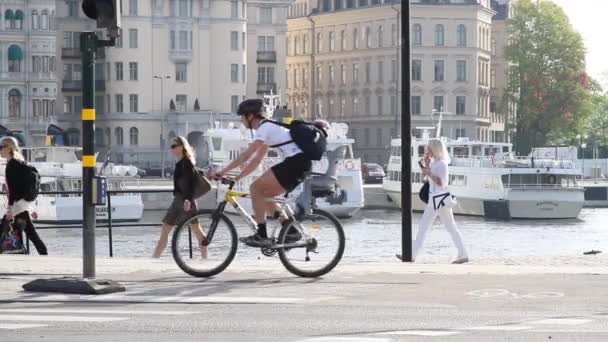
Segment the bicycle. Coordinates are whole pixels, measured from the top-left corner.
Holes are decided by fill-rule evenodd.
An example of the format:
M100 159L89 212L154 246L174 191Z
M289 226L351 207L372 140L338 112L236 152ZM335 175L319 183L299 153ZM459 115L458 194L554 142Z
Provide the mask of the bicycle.
M325 182L330 176L335 184L335 177L325 174L308 172L304 181L303 190L297 201L297 215L286 201L288 193L281 199L272 199L275 203L279 203L283 212L287 215L289 224L277 223L268 233L273 242L269 247L260 248L265 257L277 254L281 262L288 271L300 277L320 277L331 271L340 261L344 253L345 239L343 228L339 220L333 215L316 207L314 198L328 195L329 191L325 188L315 187L315 183L319 184ZM172 254L177 264L185 273L197 277L211 277L224 271L234 259L238 246L237 232L231 219L224 213L226 205L230 204L236 209L238 216L244 219L253 233L257 231L257 224L238 202L236 198L246 198L249 194L233 190L236 182L223 176L221 183L228 186L224 199L215 210L200 210L177 226L172 236ZM202 243L207 246L206 258L196 256L192 246L192 224L200 223L206 234L206 241ZM316 262L322 254L330 245L320 242L328 240L333 231L337 240L335 253L330 253L329 262ZM289 258L303 252L302 260ZM226 255L215 258L215 253L225 251ZM212 265L214 260L218 260L218 265ZM275 238L279 225L280 229L278 236ZM322 226L321 221L328 223ZM305 266L313 266L307 270ZM313 267L318 263L320 267Z

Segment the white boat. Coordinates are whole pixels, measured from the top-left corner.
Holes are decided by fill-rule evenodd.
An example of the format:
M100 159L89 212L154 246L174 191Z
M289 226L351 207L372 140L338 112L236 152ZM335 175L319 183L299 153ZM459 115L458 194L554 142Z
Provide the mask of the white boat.
M464 137L456 140L444 139L451 157L449 186L452 193L456 196L458 203L454 209L454 214L480 216L503 219L570 219L578 217L584 203L584 191L581 173L570 160L541 159L532 157L514 157L511 144L470 141ZM388 166L388 174L383 183L384 188L395 203L401 208L401 139L393 139L391 143L391 155ZM424 182L418 162L423 156L424 147L429 138L428 133L420 139L412 139L411 159L412 163L412 209L418 211L423 211L426 204L419 199L418 194Z
M23 149L24 154L29 163L37 169L41 176L40 192L82 191L82 165L79 159L81 148L60 146L62 147L43 147ZM34 204L33 216L37 222L54 223L75 223L82 222L82 196L78 194L40 194ZM143 216L144 205L140 194L134 193L112 194L111 201L111 215L112 221L139 221ZM137 176L137 168L133 166L109 164L97 163L96 174L102 173L107 178L108 190L126 190L124 184ZM96 206L96 216L98 220L106 222L109 218L107 202L106 206ZM0 159L0 175L4 176L6 161ZM7 207L7 197L3 194L0 198L0 206ZM0 177L2 187L5 192L4 177Z

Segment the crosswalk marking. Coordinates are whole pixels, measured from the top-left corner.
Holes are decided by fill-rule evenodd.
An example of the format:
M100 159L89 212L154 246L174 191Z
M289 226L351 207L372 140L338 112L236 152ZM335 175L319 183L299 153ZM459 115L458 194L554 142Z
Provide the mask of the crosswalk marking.
M0 329L5 330L21 329L34 328L46 327L48 325L42 324L18 324L4 323L0 323Z
M558 318L555 318L551 319L547 319L531 322L528 324L545 325L565 325L569 326L580 325L588 323L592 321L593 320L587 319L578 319Z
M14 309L0 309L0 315L3 313L62 313L69 314L73 313L78 314L100 314L123 315L186 315L190 314L203 313L202 311L197 312L189 311L166 311L144 310L102 310L80 309L65 309L43 308L18 308Z
M437 337L444 336L448 336L460 334L463 332L456 331L434 330L405 330L403 331L392 331L380 333L377 335L403 335L424 336Z
M314 298L309 299L305 298L285 297L281 298L273 297L236 297L204 296L183 297L175 296L152 296L111 294L107 295L71 295L64 294L60 295L50 295L22 297L17 301L22 302L93 302L118 303L127 302L131 303L135 302L156 303L180 303L203 304L293 304L303 302L332 300L332 297Z
M55 315L57 316L34 315L0 315L0 321L38 321L61 322L111 322L124 320L128 319L125 317L97 317L75 316L63 316Z
M488 326L470 327L462 329L464 330L488 331L515 331L528 330L533 328L528 326L514 325L500 325L498 326Z

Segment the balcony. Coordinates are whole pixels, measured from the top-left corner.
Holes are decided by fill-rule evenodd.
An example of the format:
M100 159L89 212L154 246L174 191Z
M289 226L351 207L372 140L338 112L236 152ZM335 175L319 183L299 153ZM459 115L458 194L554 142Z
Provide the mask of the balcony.
M172 62L191 62L193 59L193 55L192 51L184 50L170 50L169 53L169 57Z
M55 81L56 79L55 73L47 72L31 72L30 75L30 80L39 81Z
M276 94L276 83L257 83L257 89L256 93L259 94L266 94L271 92L271 91Z
M22 81L24 82L26 78L26 73L24 72L4 72L0 73L0 79L4 80L17 81Z
M257 51L257 55L256 60L257 63L276 63L277 59L276 55L276 51Z
M67 92L73 92L82 91L82 81L78 80L77 81L71 80L64 80L62 84L62 91ZM104 80L96 80L95 83L96 92L99 91L105 91L106 89L106 81Z
M65 59L80 59L82 55L80 49L81 48L62 48L62 58ZM101 59L105 58L105 49L103 48L98 48L96 57Z

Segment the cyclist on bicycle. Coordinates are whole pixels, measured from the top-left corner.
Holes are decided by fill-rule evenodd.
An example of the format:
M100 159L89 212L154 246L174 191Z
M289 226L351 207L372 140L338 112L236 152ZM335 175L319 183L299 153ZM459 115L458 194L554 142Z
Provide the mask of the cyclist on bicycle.
M237 112L243 125L250 130L256 130L254 140L247 150L222 170L216 173L214 177L221 177L236 168L245 165L241 172L234 180L237 181L253 172L259 165L265 157L269 148L276 145L282 153L284 160L265 172L251 184L250 191L255 218L258 228L257 233L251 236L239 239L240 241L251 247L267 247L273 243L267 236L266 219L267 214L280 210L279 205L269 200L272 198L293 190L301 183L306 172L311 171L312 162L292 140L289 129L265 118L263 99L248 99L239 104ZM281 212L281 222L286 225L287 217Z

